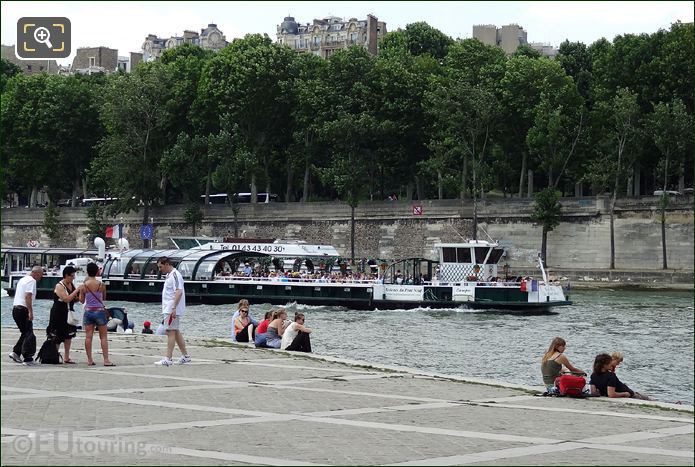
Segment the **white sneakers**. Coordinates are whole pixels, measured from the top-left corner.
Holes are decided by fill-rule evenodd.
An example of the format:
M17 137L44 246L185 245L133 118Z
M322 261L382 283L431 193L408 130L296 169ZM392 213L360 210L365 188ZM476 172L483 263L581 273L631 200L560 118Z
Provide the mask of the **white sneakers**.
M165 357L161 359L161 360L154 363L156 365L166 366L170 366L174 364L172 360ZM182 355L176 362L176 364L183 364L190 363L192 358L188 355Z
M10 352L8 355L14 362L18 363L22 363L23 361L21 357L14 352Z

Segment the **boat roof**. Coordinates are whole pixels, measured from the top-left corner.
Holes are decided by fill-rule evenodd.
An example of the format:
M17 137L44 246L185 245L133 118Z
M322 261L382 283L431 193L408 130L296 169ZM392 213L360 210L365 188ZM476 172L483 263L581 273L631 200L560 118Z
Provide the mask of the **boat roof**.
M99 252L95 249L65 248L43 248L21 247L4 247L0 249L1 253L21 253L36 254L59 255L69 255L73 254L78 255L95 255Z
M457 243L438 243L434 244L434 248L456 247L460 248L471 247L499 247L498 243L489 242L484 240L466 240L465 242Z
M335 247L328 245L315 245L300 243L264 243L221 242L217 243L210 243L192 248L195 250L224 250L266 254L274 256L283 256L302 257L306 256L327 257L336 257L340 256Z

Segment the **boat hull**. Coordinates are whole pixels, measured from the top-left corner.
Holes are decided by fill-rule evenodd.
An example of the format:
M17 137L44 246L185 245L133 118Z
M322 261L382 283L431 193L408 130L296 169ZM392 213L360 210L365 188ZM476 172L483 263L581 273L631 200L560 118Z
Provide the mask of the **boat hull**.
M501 310L519 312L530 312L547 311L555 307L568 306L572 303L561 294L530 302L528 294L514 287L490 287L467 284L470 295L461 300L456 294L458 286L427 285L421 286L387 286L379 284L351 283L325 283L249 281L237 280L233 281L191 281L185 283L187 302L218 305L235 303L242 299L247 299L252 303L267 303L283 305L289 302L308 305L342 307L353 309L372 310L427 308L436 309L450 309ZM105 280L108 300L143 302L160 302L163 282L160 280L114 278ZM56 276L45 276L37 285L37 299L51 299L55 285L60 279ZM6 289L9 295L14 296L14 286Z

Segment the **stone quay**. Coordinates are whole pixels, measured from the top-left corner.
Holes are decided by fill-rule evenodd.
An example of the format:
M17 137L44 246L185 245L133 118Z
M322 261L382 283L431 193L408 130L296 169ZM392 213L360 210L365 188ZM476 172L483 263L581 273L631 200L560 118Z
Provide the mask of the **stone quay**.
M97 366L87 367L81 332L74 341L72 355L77 365L44 365L29 367L14 363L7 356L19 334L13 327L2 327L2 465L492 465L693 465L693 407L623 399L539 397L540 389L487 381L446 377L395 367L384 367L326 357L252 348L219 340L187 338L192 363L167 367L154 366L165 348L164 337L135 334L109 334L111 359L117 367L101 367L101 355L96 355Z

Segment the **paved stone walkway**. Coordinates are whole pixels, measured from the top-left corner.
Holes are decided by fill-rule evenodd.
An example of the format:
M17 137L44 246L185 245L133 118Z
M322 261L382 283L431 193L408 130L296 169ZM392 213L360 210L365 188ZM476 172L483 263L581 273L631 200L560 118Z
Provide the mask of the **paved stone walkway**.
M152 364L162 356L164 337L109 333L112 358L118 367L86 366L81 333L76 340L78 365L46 365L30 368L11 362L7 355L17 337L16 329L2 328L1 402L1 464L66 465L224 465L469 465L694 465L692 405L683 412L601 399L540 398L521 388L476 384L398 370L359 366L283 352L255 349L202 339L188 339L189 351L195 360L190 364L162 368Z

